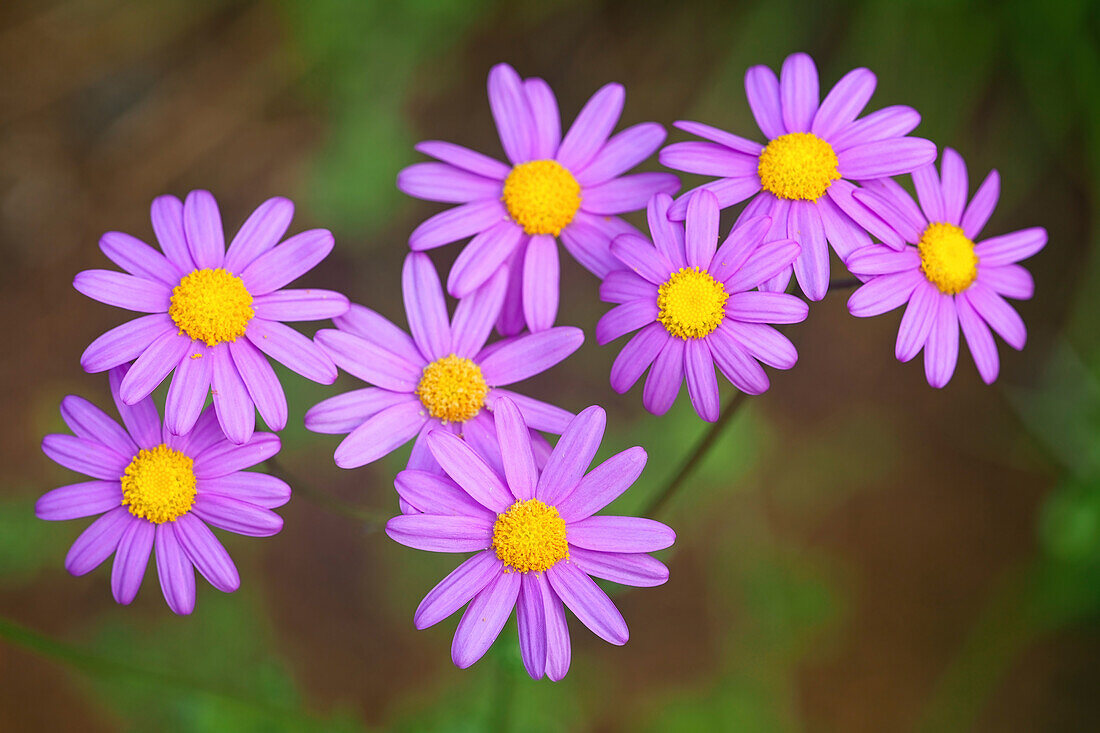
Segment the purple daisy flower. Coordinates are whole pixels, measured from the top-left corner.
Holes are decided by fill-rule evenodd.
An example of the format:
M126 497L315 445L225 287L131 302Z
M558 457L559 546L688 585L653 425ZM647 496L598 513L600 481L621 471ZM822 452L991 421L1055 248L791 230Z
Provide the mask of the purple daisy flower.
M676 539L673 530L651 519L617 516L592 516L629 488L643 471L647 456L642 448L633 446L587 472L604 434L605 412L597 405L584 410L569 424L541 471L537 468L522 415L509 399L500 399L494 416L503 459L503 472L492 469L468 444L447 432L433 431L426 441L446 476L412 470L401 472L394 483L402 498L421 512L391 518L385 531L393 540L413 548L437 552L476 552L427 594L414 615L414 625L420 630L436 624L469 603L458 625L452 645L452 660L461 669L477 662L496 639L515 606L522 659L531 678L563 679L570 664L570 643L563 603L597 636L618 646L628 641L628 626L612 601L589 576L633 586L650 587L665 583L669 570L647 553L670 547Z
M619 83L606 84L588 101L563 139L557 102L548 84L540 78L522 79L510 65L497 64L488 77L488 100L509 165L449 142L429 141L418 144L415 149L442 162L419 163L402 170L397 179L398 188L413 197L461 205L425 220L410 236L409 247L420 252L473 236L450 270L447 286L451 296L468 296L507 263L512 274L498 328L504 335L515 335L526 325L533 332L547 329L555 323L559 296L559 262L555 236L580 264L601 278L618 265L607 251L611 238L635 229L615 215L640 209L655 192L674 193L680 186L675 175L659 172L621 175L653 154L665 139L665 130L657 123L641 123L608 138L621 115L626 91Z
M128 605L137 595L153 548L161 589L170 609L177 614L190 614L195 607L195 568L217 589L229 593L240 587L240 577L231 557L207 525L243 535L265 537L279 533L284 521L270 509L284 505L292 495L289 485L273 476L244 470L277 454L281 443L274 433L257 433L240 446L226 440L211 407L204 410L189 433L178 435L162 425L151 397L128 405L120 396L129 366L119 366L109 372L111 392L125 428L85 399L70 395L61 402L61 415L73 434L46 435L41 446L48 457L60 465L95 479L54 489L39 498L34 511L40 519L58 521L101 515L75 540L64 562L68 571L77 576L89 573L114 553L111 587L116 602Z
M556 327L538 333L519 336L484 347L505 296L507 268L499 269L479 288L459 301L452 320L448 318L446 301L437 272L426 254L413 252L406 257L402 275L403 297L411 336L374 311L355 304L346 315L335 319L337 328L318 331L315 338L340 368L374 386L351 391L322 401L306 412L305 425L312 432L348 435L335 450L334 459L339 467L352 468L370 464L416 437L409 468L431 469L435 467L423 439L431 429L459 432L477 444L492 444L490 413L502 397L509 397L520 407L530 427L559 435L574 415L557 407L503 388L543 372L572 354L583 342L583 331L572 327Z
M772 277L763 290L785 291L793 272L802 291L810 300L820 301L829 289L829 242L843 261L854 250L871 242L868 237L837 204L837 195L851 190L850 180L863 181L907 173L936 159L936 147L931 141L906 136L920 122L920 115L911 107L891 106L857 119L875 90L876 78L868 69L858 68L845 75L819 104L819 79L813 60L802 52L785 58L779 79L766 65L749 68L745 81L748 102L759 127L769 140L766 146L700 123L678 121L674 126L710 141L675 143L660 152L662 165L686 172L720 177L700 187L714 193L723 209L754 196L741 215L747 219L768 214L773 222L767 241L790 238L799 242L803 250L792 266ZM689 200L685 193L668 212L674 220L683 220Z
M328 319L346 313L349 301L339 293L316 289L281 289L320 263L334 247L332 233L319 229L302 232L277 245L290 224L295 206L285 198L268 199L248 218L226 250L220 215L214 198L208 191L192 191L183 203L173 196L161 196L152 202L152 225L163 254L130 235L110 231L99 240L103 253L127 272L88 270L77 274L73 285L82 294L109 305L148 314L105 332L86 349L80 360L86 372L101 372L136 359L119 388L124 404L133 405L145 398L174 370L165 405L165 424L170 432L181 436L193 428L211 391L217 418L226 436L234 443L246 443L253 434L257 409L269 428L280 431L287 423L287 405L283 390L265 355L313 381L331 385L338 375L334 363L311 340L281 322Z
M931 387L941 388L950 381L957 363L960 326L981 378L989 385L998 377L999 359L990 328L1017 350L1024 348L1027 334L1023 320L1004 298L1029 299L1035 290L1031 274L1017 262L1038 253L1047 243L1046 229L1035 227L979 241L978 237L994 210L999 197L999 175L992 170L967 204L968 182L966 165L957 152L947 147L944 151L940 176L934 164L923 166L912 174L920 206L897 182L883 179L854 192L849 210L858 222L886 244L874 244L855 251L845 262L851 272L866 281L847 302L851 313L859 317L875 316L906 304L897 337L896 357L909 362L923 347L926 378Z
M790 266L799 253L799 244L791 239L765 243L772 222L768 216L760 216L738 222L719 249L718 245L719 201L712 192L703 189L691 197L684 224L673 223L666 215L673 201L666 195L655 196L646 209L654 242L630 234L615 238L610 251L629 268L608 273L600 288L601 301L619 303L598 321L597 342L604 345L630 332L641 329L625 346L611 367L610 384L619 394L628 391L649 367L642 400L648 411L661 416L673 405L685 378L692 404L701 418L714 422L719 416L719 395L714 365L742 392L758 395L769 388L769 379L758 361L780 369L789 369L797 362L797 352L792 343L769 324L802 322L807 316L808 305L793 295L752 290Z

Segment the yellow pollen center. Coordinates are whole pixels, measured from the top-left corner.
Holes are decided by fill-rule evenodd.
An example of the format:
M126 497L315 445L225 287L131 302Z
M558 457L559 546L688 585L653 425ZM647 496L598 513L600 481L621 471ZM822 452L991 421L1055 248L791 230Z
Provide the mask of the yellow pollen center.
M838 159L831 145L826 141L811 133L799 132L782 135L771 140L759 157L758 174L763 188L779 198L814 201L823 196L834 180L841 178L838 168Z
M247 326L254 314L252 306L253 298L246 288L241 278L223 269L198 269L185 276L173 290L168 313L179 329L180 333L205 342L209 347L224 342L232 342L244 334Z
M128 507L131 514L157 524L174 520L190 511L196 495L196 480L193 470L193 460L182 452L162 444L154 448L140 450L127 467L121 479L123 498L121 503Z
M918 249L921 260L921 269L927 279L944 294L953 295L966 290L977 278L977 267L979 259L974 250L975 245L964 233L960 227L947 223L938 222L929 224L919 240Z
M722 283L716 280L707 272L691 267L674 272L669 279L659 287L657 301L659 310L658 319L670 334L684 340L701 338L709 334L719 326L725 317L724 309L729 296Z
M564 167L554 160L537 160L517 165L513 168L504 182L502 199L512 219L524 228L528 235L544 234L559 235L562 229L570 223L581 205L581 187L571 173Z
M420 400L431 416L446 422L464 422L476 416L482 407L489 390L479 366L469 359L452 354L430 363L424 368L416 393Z
M505 513L499 514L494 526L492 547L499 559L512 570L524 573L546 571L568 556L568 546L566 538L566 524L555 507L546 504L537 499L516 502Z

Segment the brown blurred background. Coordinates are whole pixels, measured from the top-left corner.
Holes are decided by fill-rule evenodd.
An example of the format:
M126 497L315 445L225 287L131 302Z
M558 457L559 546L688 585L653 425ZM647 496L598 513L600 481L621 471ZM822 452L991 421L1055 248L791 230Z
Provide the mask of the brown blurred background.
M9 346L0 357L0 398L7 409L0 449L0 730L402 730L1079 731L1100 729L1100 409L1095 208L1100 157L1100 20L1089 2L1030 3L758 0L735 3L575 2L542 3L163 0L8 0L0 8L0 315ZM693 118L759 139L744 99L742 76L752 63L778 64L796 49L815 56L825 90L852 66L869 66L880 78L872 108L905 102L924 114L918 133L963 153L973 186L994 166L1004 190L989 235L1040 224L1050 231L1048 248L1027 264L1036 278L1036 298L1018 306L1030 330L1022 354L1000 343L1001 379L983 386L964 348L954 381L941 392L927 387L919 361L901 365L892 358L899 312L866 321L848 316L845 292L833 293L789 333L801 352L794 371L772 374L772 391L751 401L663 515L679 534L665 587L615 593L633 634L626 648L605 646L573 620L573 670L559 685L525 678L510 625L485 660L465 672L451 666L448 647L457 617L421 633L410 622L419 599L455 562L397 546L355 512L396 512L391 482L401 457L348 473L332 465L336 439L304 432L300 415L335 390L280 371L292 412L281 459L305 487L283 511L286 529L271 540L226 539L243 577L242 590L226 597L201 583L194 616L172 617L151 571L131 608L111 601L107 568L73 579L61 564L82 523L47 524L32 517L35 497L73 479L39 452L41 435L62 430L57 404L69 392L109 405L105 378L82 373L77 360L88 342L126 316L76 294L70 281L80 269L110 266L95 245L102 232L116 229L152 241L147 207L156 195L207 188L217 196L229 232L269 195L288 195L298 203L293 231L323 225L336 233L335 253L308 277L403 322L398 274L411 228L440 207L400 197L392 182L420 139L446 139L499 156L484 89L487 70L502 59L552 84L567 125L591 92L611 79L628 87L622 125ZM606 453L641 443L652 455L642 481L616 507L635 512L670 476L704 430L685 398L663 419L643 412L639 389L619 397L606 384L618 346L598 348L591 335L601 312L594 277L565 262L560 323L580 325L590 340L574 358L529 384L529 391L575 410L599 402L610 412ZM458 247L433 255L443 272Z

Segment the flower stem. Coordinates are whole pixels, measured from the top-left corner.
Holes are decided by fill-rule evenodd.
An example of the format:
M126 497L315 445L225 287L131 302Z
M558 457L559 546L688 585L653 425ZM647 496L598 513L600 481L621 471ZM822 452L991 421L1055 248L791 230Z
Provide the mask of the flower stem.
M695 448L670 481L650 501L642 512L643 516L653 517L658 514L677 491L696 469L722 432L745 402L746 394L738 390L725 405L718 420L714 422L696 444Z

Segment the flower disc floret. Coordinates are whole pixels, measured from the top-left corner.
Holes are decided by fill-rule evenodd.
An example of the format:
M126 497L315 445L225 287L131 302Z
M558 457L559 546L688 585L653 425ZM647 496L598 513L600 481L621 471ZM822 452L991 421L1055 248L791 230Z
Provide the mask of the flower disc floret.
M122 494L122 505L127 506L130 514L157 524L174 520L190 511L196 495L196 479L193 469L193 460L182 452L162 444L150 449L141 449L126 468L121 480Z
M921 269L927 279L946 295L953 295L964 291L977 279L979 258L974 251L974 242L969 239L960 227L949 223L938 222L928 225L917 244L921 260Z
M779 136L771 140L759 157L758 172L762 187L776 196L785 199L815 201L823 196L834 180L840 180L838 157L830 144L812 133L798 132Z
M476 416L482 408L489 390L479 366L469 359L452 354L429 363L424 369L415 393L431 416L446 422L464 422Z
M498 558L511 570L522 573L546 571L568 556L568 545L566 537L566 524L555 507L548 505L537 499L517 502L504 513L499 514L493 529L492 547Z
M168 313L179 329L181 333L212 346L225 342L232 342L243 335L254 314L252 297L241 278L221 268L213 269L207 268L196 270L185 276L173 290Z
M581 186L565 167L553 160L536 160L516 165L511 171L504 182L502 199L511 217L528 235L551 234L557 236L573 219L581 204Z
M657 300L659 320L670 334L685 340L705 337L716 329L725 317L725 306L729 296L723 284L715 279L708 273L696 268L683 268L673 273L668 280L659 287Z

